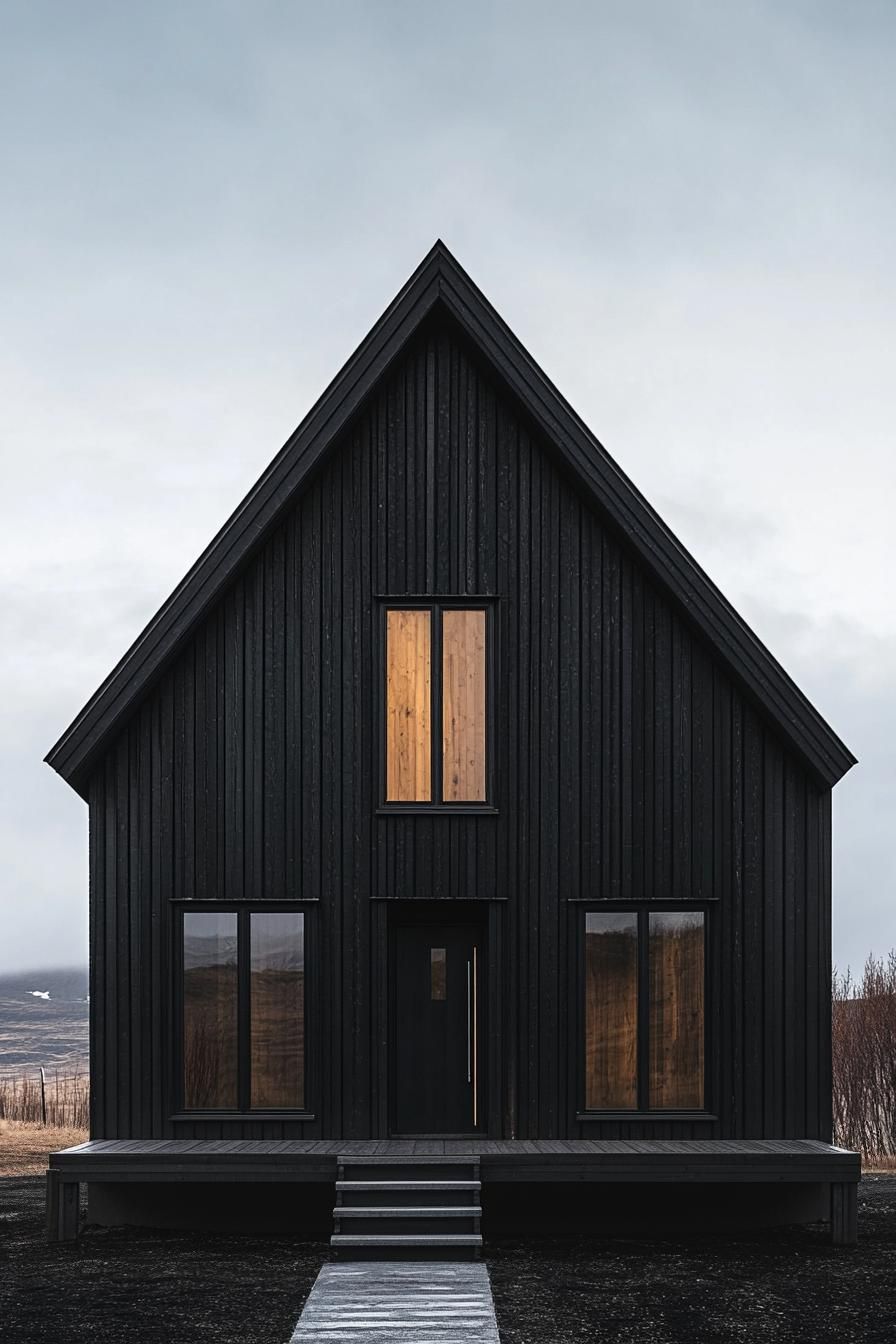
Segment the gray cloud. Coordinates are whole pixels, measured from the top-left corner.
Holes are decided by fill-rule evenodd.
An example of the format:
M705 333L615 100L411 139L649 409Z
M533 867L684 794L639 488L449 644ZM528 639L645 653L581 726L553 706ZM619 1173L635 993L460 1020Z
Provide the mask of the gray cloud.
M121 5L37 0L5 14L0 56L3 312L0 328L0 473L2 837L0 965L80 954L85 933L84 805L39 762L48 747L208 541L437 235L443 236L590 425L863 759L836 792L837 958L841 963L896 944L889 849L896 604L891 599L896 403L891 367L896 289L891 67L896 12L876 0L773 5L506 3L428 7L406 3Z

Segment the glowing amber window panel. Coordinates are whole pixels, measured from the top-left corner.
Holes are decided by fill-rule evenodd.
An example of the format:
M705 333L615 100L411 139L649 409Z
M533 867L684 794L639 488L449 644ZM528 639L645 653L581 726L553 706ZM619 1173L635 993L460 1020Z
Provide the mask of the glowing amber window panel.
M485 805L488 800L488 744L489 684L487 646L489 619L486 608L434 602L431 606L410 607L388 606L385 615L385 804L430 806L476 804Z
M432 666L431 611L418 609L403 610L389 609L386 617L386 802L430 802L432 795L432 753L431 730Z

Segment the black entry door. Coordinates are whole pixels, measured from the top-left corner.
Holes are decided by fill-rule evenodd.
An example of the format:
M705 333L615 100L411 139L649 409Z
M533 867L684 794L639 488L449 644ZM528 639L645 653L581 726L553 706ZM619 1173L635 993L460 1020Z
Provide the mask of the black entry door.
M428 1135L464 1135L483 1128L484 1039L483 940L477 925L465 923L424 923L396 927L393 936L393 1133Z

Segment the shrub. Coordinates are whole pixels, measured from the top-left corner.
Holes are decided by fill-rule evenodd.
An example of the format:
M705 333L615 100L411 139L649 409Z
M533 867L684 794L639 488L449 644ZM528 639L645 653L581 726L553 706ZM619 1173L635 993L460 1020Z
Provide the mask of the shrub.
M832 1061L833 1067L833 1116L835 1141L875 1159L896 1155L896 952L891 952L887 958L868 957L860 980L854 982L849 971L833 975Z

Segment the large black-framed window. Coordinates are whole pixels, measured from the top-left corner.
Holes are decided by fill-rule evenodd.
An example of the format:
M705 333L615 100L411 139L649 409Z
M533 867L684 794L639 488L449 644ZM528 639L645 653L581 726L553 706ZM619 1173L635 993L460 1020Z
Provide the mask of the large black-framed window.
M605 1115L706 1114L709 1083L707 1067L708 935L709 910L706 905L661 904L653 901L624 907L595 904L577 912L581 922L579 987L581 1084L580 1107L583 1118Z
M176 1107L182 1114L214 1116L309 1115L310 1057L309 1012L310 926L309 909L296 903L251 902L229 903L186 902L177 906L175 925L175 1012L178 1046L176 1066Z
M495 661L496 645L495 599L471 596L410 597L380 598L380 810L391 812L494 812Z

